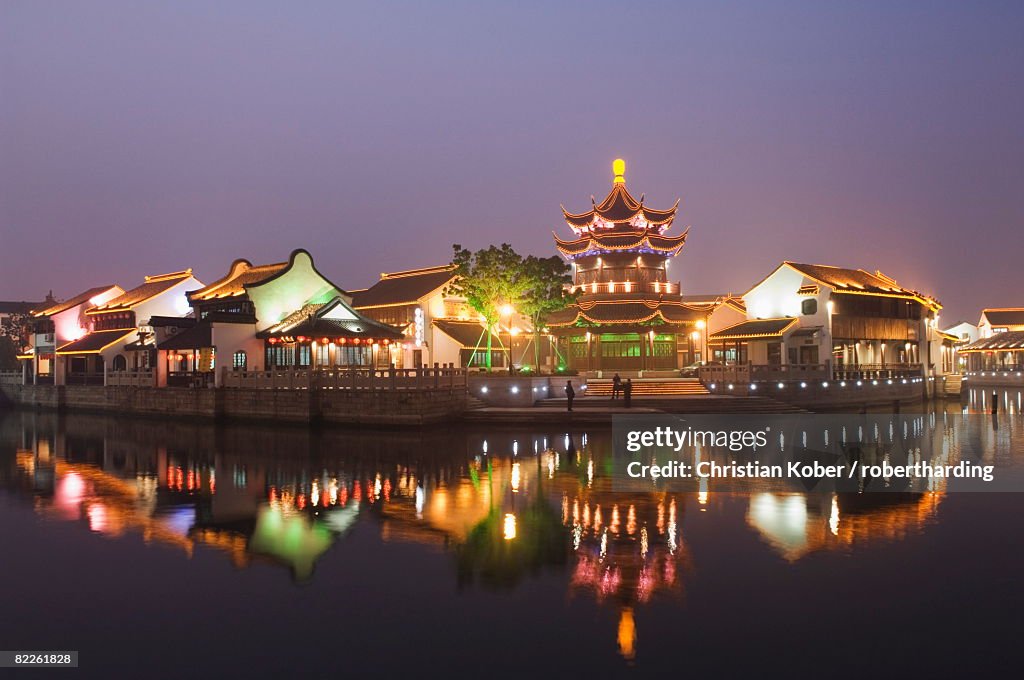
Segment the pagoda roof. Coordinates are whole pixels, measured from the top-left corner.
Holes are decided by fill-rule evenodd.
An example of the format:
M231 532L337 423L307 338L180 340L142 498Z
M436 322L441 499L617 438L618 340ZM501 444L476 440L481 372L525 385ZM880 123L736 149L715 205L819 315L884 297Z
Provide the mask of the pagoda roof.
M382 273L379 281L368 289L353 292L353 308L381 307L408 304L413 304L447 284L456 276L454 264L392 273Z
M545 320L547 326L552 327L599 325L662 323L669 324L686 324L705 318L706 310L674 301L631 299L603 300L583 301L548 315Z
M612 188L606 197L599 204L592 198L592 210L580 213L571 213L562 207L564 218L569 226L575 231L585 230L595 227L613 228L619 225L627 225L637 227L644 227L648 225L662 229L667 228L674 220L679 203L678 199L669 210L659 210L650 208L644 205L644 195L638 200L630 193L625 184L624 176L625 162L618 158L613 164L614 178Z
M604 252L625 251L649 251L673 256L679 252L685 243L688 234L688 230L677 236L665 236L654 230L642 229L643 230L591 232L581 238L573 240L562 240L555 234L556 246L561 253L572 258Z
M180 283L192 277L192 269L188 269L180 271L161 275L146 276L143 284L116 297L104 304L85 312L90 315L129 310L159 295Z
M254 265L247 260L239 258L232 263L227 275L205 287L187 293L190 302L205 301L245 295L245 286L262 282L278 274L288 266L290 262L284 262L262 265Z
M39 318L52 316L77 306L88 302L93 298L115 288L122 293L125 292L114 284L109 285L100 286L89 289L62 302L57 302L53 303L48 306L36 309L31 312L32 316Z

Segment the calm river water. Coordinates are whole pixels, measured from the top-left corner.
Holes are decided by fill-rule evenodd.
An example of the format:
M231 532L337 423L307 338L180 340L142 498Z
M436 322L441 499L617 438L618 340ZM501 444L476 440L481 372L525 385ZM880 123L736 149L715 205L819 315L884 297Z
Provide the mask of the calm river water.
M483 677L521 672L604 677L617 671L728 675L776 670L793 673L915 675L1015 669L1024 605L1024 495L1015 493L797 494L752 487L748 493L621 493L610 489L610 429L457 429L389 433L244 425L221 425L15 411L0 414L1 649L79 649L79 677L255 677L334 676L353 672L425 676L464 670ZM1024 422L1019 391L1002 394L1003 408L989 436L959 441L954 423L942 436L974 456L1024 467ZM949 417L977 410L975 396L937 407Z

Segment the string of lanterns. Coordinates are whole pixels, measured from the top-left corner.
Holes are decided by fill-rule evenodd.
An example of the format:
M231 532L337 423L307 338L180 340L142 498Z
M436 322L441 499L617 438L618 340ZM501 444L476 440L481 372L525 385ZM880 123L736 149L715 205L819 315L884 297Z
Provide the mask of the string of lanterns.
M331 344L344 345L348 344L355 345L368 345L380 344L386 346L391 344L391 339L357 338L335 337L337 338L323 337L318 340L322 344ZM269 344L274 345L280 343L288 343L309 344L317 340L316 338L301 335L299 336L289 336L271 337L267 340Z

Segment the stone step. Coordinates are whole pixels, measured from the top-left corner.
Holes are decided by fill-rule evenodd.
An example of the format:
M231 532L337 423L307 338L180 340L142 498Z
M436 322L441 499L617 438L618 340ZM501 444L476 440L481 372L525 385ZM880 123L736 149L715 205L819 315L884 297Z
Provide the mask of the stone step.
M632 393L634 397L646 395L685 395L694 394L701 395L708 394L708 390L696 379L638 379L632 381ZM610 397L612 393L612 382L608 380L589 380L587 386L587 395L595 397Z

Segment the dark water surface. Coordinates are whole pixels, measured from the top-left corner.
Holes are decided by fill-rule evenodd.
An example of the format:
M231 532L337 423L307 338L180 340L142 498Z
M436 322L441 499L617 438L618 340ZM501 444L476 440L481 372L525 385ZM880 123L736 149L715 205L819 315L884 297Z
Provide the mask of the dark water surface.
M1017 673L1024 596L1024 495L1013 493L801 494L752 488L749 493L622 493L609 488L610 430L462 429L383 433L187 423L17 411L0 413L1 649L79 649L79 677L331 677L358 672L417 676L534 674L603 677L620 672L762 676L770 670L801 675ZM1019 391L1002 394L1004 406L990 437L959 442L954 426L945 434L952 447L985 447L970 454L1024 465L1024 428ZM948 417L980 408L975 396L937 407Z

